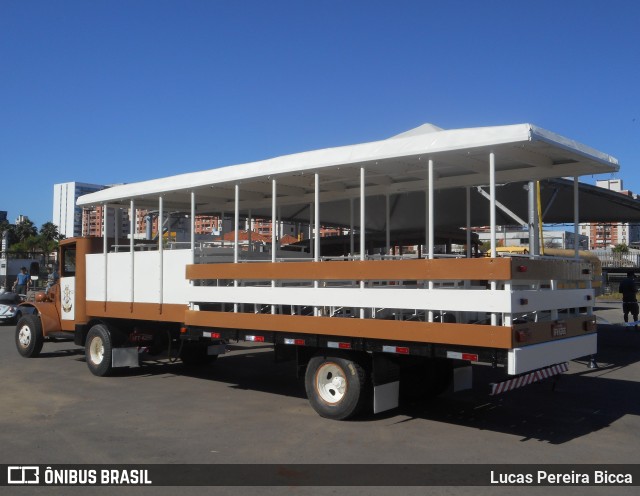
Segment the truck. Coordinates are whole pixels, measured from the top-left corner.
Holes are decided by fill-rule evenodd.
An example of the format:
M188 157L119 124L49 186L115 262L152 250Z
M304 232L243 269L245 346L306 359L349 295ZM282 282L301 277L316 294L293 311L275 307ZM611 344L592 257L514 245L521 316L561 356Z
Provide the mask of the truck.
M78 198L79 206L115 209L118 215L104 215L103 237L65 239L60 242L58 285L24 306L15 333L16 347L23 357L37 357L46 341L65 338L84 348L88 369L96 376L108 376L115 368L139 366L144 353L178 355L187 366L201 366L215 361L232 341L271 344L276 358L294 360L312 408L323 417L344 421L368 409L376 413L398 407L400 394L427 397L471 387L474 367L487 365L500 370L503 379L489 385L488 394L500 394L565 372L569 361L597 353L592 263L579 256L550 257L540 254L536 238L540 223L534 184L549 178L574 177L573 221L576 232L579 219L579 176L618 171L616 158L531 124L444 130L429 124L385 140L293 154L259 161L112 187ZM496 228L518 215L527 217L532 240L527 254L498 255ZM203 214L232 220L234 242L223 244L196 234L196 219ZM255 250L251 242L251 228L239 241L241 227L251 226L258 218L274 226L271 244ZM482 256L474 249L473 226L488 226L491 233L491 256ZM523 200L508 206L500 201L501 185L522 181ZM135 235L138 218L155 214L155 235L143 241ZM285 226L295 226L303 240L293 251L279 245ZM187 241L173 241L170 217L189 218ZM321 234L328 227L341 229L341 241L332 243ZM129 233L106 223L129 216Z

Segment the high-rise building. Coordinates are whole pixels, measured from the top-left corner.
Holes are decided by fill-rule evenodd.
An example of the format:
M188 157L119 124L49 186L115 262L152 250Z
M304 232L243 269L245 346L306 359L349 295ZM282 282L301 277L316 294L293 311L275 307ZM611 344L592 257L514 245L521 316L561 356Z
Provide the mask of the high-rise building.
M81 207L76 206L76 201L80 196L105 189L108 186L74 182L68 182L66 183L54 184L53 205L53 223L57 226L60 234L69 237L80 236L82 233L82 223L83 213Z
M590 249L606 249L621 244L629 245L634 244L640 241L640 224L624 222L605 222L603 223L584 223L580 224L580 234L588 236ZM624 189L622 179L610 179L608 180L596 180L596 186L611 190L627 196L635 197L631 191Z

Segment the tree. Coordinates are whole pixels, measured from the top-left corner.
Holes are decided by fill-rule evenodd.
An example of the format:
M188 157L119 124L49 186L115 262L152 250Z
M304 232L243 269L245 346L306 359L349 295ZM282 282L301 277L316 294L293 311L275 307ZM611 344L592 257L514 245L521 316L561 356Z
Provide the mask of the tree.
M627 253L629 252L629 248L627 244L622 243L616 245L612 248L612 252L617 253Z
M56 241L60 239L59 231L57 226L51 222L45 222L41 227L39 233L42 238L48 241Z
M21 242L25 241L28 237L37 236L38 232L32 221L28 219L26 219L21 222L15 225L14 230L18 241Z

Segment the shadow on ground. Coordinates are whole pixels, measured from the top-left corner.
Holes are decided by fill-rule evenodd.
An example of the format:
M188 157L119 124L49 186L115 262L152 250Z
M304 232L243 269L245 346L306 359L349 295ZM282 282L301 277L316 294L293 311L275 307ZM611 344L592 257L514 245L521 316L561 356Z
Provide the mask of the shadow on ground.
M602 429L626 415L640 415L639 388L637 380L624 380L614 376L614 372L636 365L640 358L640 331L624 326L604 325L598 328L599 353L596 358L597 369L589 368L589 356L573 362L569 372L558 379L535 384L497 397L488 396L490 382L498 382L506 378L501 370L488 367L477 367L473 374L475 387L471 390L455 393L447 393L431 401L402 404L400 408L381 415L367 414L354 421L367 422L395 419L399 422L423 420L453 424L478 429L505 433L520 437L522 442L537 440L559 445ZM257 391L298 398L305 398L304 383L295 377L295 366L293 362L275 363L273 350L264 346L247 349L240 345L232 345L233 353L221 357L212 365L195 370L187 368L177 361L160 360L135 369L117 369L112 380L158 375L177 376L189 376L195 379L223 382L235 389ZM83 354L80 348L41 354L43 358L49 358ZM82 355L74 360L85 360Z

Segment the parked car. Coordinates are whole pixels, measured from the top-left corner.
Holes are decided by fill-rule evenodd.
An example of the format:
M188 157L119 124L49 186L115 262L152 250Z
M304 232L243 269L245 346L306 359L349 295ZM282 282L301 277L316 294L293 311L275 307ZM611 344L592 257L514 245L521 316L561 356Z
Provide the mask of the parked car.
M21 309L18 305L22 302L20 295L12 292L7 292L0 295L0 325L5 324L16 324L22 315Z

